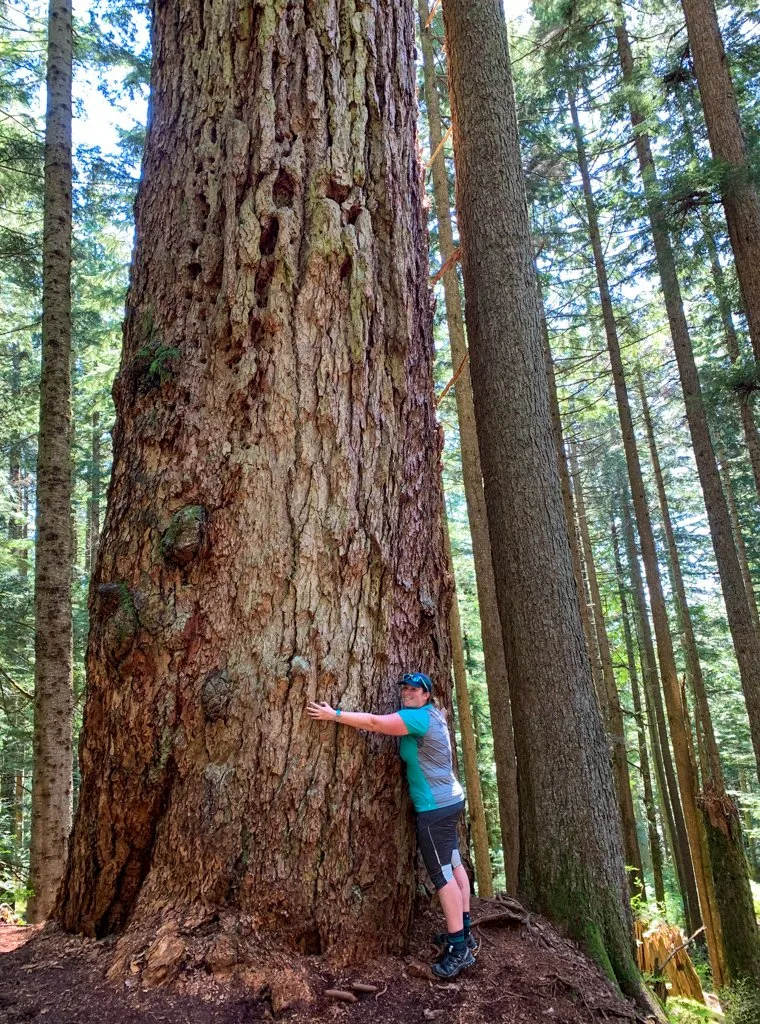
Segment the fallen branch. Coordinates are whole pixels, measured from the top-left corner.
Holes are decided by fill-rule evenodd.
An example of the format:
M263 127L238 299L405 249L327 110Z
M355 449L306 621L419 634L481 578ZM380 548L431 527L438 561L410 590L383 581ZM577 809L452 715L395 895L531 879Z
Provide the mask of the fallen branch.
M695 938L705 930L705 926L703 925L690 937L686 941L671 952L659 969L659 973L663 974L665 967L675 955L683 949L684 949L693 942Z
M443 400L446 396L451 387L455 385L462 372L468 359L469 353L466 353L459 367L454 375L444 388L436 403L436 407L440 406Z
M435 161L443 147L448 140L452 133L453 127L452 124L446 132L441 141L425 166L425 171L429 170L432 165Z
M453 249L451 253L439 270L431 277L431 286L434 286L461 257L461 246L458 246Z
M325 997L349 1003L355 1003L359 1001L357 996L352 992L336 989L329 989L324 992Z
M434 18L438 8L440 4L440 0L435 0L430 10L430 12L425 24L425 29L429 28Z

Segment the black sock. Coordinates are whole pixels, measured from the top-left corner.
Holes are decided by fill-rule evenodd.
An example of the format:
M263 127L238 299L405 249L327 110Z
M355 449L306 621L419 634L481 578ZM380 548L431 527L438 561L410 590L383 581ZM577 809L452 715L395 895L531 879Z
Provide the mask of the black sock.
M454 933L448 933L448 940L450 945L453 946L456 952L462 952L466 947L466 942L464 930L463 929Z
M471 916L469 912L464 912L463 917L463 929L465 941L469 937L471 926Z

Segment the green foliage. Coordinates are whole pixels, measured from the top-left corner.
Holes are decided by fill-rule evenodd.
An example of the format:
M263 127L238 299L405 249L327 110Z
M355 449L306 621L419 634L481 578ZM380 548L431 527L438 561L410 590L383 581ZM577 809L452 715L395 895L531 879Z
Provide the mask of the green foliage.
M672 1024L707 1024L724 1020L723 1016L715 1012L705 1005L696 1001L680 997L673 997L668 999L666 1006L667 1015Z

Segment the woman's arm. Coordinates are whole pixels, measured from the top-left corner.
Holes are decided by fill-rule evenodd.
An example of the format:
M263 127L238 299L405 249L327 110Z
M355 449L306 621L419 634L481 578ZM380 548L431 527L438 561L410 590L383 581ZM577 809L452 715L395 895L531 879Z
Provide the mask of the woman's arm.
M393 736L401 736L408 735L408 730L401 716L397 713L386 715L375 715L370 713L342 711L339 713L328 704L324 702L316 703L311 701L307 707L307 713L311 718L321 721L332 721L358 729Z

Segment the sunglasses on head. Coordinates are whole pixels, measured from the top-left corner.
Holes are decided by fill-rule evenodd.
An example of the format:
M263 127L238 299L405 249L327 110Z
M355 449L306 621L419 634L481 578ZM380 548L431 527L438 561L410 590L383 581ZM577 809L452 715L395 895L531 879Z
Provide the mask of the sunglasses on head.
M421 673L404 673L400 678L398 682L398 686L407 685L417 688L422 688L428 693L432 693L432 684L429 678L425 675Z

